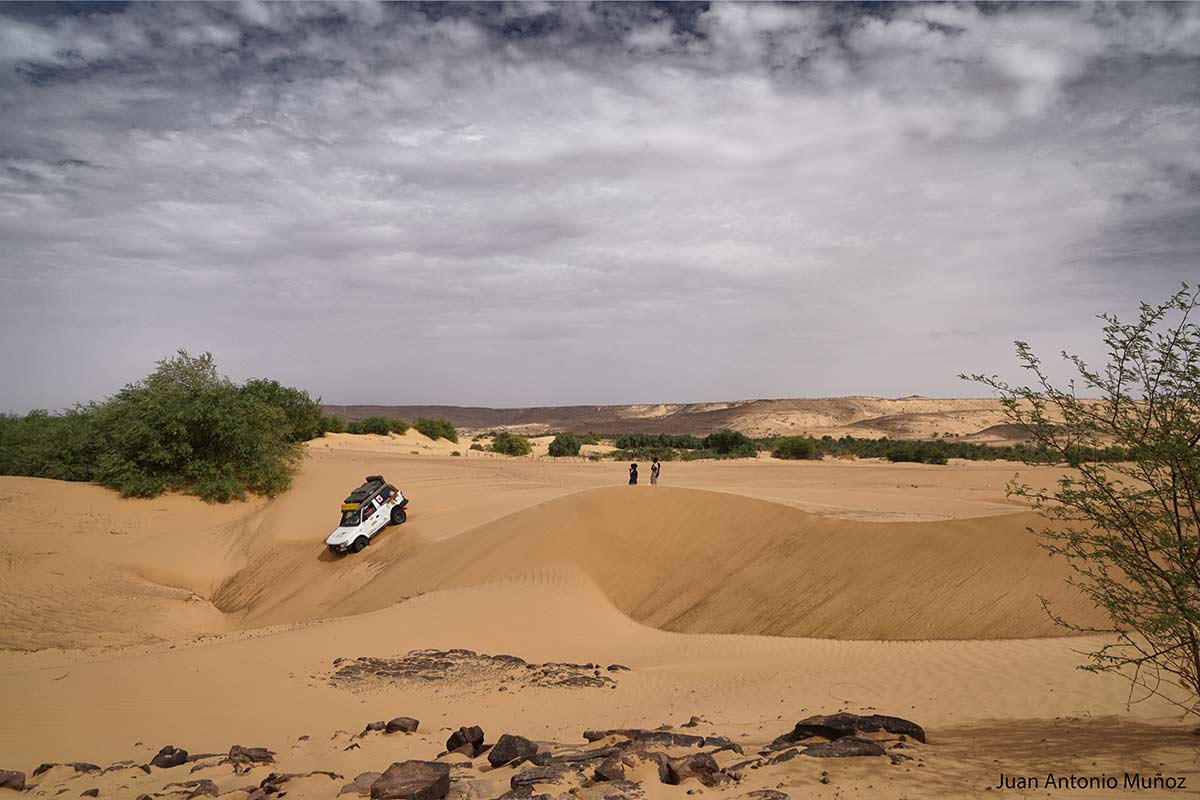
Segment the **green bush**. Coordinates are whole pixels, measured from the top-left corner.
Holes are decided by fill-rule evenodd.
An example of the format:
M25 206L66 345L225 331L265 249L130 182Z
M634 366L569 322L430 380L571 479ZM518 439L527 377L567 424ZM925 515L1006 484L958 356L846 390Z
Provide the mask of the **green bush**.
M463 454L459 451L455 450L450 453L450 455L455 457L459 457Z
M600 444L599 438L592 432L580 437L581 444L586 445L596 445Z
M458 443L458 435L454 425L447 420L439 418L435 419L420 418L415 420L412 427L430 439L444 438L454 443Z
M476 451L483 451L484 447L477 442L475 442L470 445L469 450Z
M348 427L348 423L345 418L337 415L326 415L321 418L320 429L321 433L342 433L347 431Z
M512 456L524 456L532 453L532 445L529 438L505 431L497 434L494 439L492 447L493 451Z
M387 418L386 421L390 432L396 433L401 435L408 431L410 427L409 423L404 420L397 418Z
M390 431L389 421L385 418L376 416L367 418L350 424L350 432L357 434L370 434L387 435Z
M808 437L798 436L788 436L775 439L771 453L775 458L794 460L814 459L819 457L817 443Z
M753 457L757 454L757 447L754 441L744 434L740 432L728 429L723 429L705 436L702 443L703 449L711 450L722 456Z
M582 445L580 437L567 433L561 433L556 435L549 445L548 451L550 456L555 457L578 456Z
M282 385L277 380L263 379L251 379L241 386L241 392L247 396L261 401L282 411L290 427L289 439L293 442L303 442L320 436L323 431L321 427L323 407L319 399L313 400L306 391Z
M18 475L73 481L89 481L94 479L94 467L99 444L90 407L81 407L60 415L53 415L43 410L33 411L23 417L15 415L0 415L0 475Z
M103 401L56 416L37 411L22 417L0 416L0 473L98 482L129 496L154 496L168 489L196 494L210 501L226 501L243 497L248 492L272 495L288 487L304 451L296 438L306 430L315 435L321 428L306 393L259 379L241 387L218 375L211 354L194 357L181 349L176 357L159 361L154 372Z

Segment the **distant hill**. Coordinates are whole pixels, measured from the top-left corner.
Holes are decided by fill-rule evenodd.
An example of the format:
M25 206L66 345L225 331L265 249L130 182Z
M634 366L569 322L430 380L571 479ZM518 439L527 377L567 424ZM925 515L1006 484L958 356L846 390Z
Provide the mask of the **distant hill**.
M445 406L327 405L328 412L356 420L372 416L397 417L409 420L419 417L441 417L468 431L507 429L531 434L562 431L581 433L670 433L703 435L722 428L732 428L753 436L791 434L830 435L838 437L846 434L862 438L930 438L948 435L996 442L1021 440L1021 432L1007 423L1000 403L994 399L942 399L915 396L893 399L862 397L791 399L767 399L685 404L661 404L503 408Z

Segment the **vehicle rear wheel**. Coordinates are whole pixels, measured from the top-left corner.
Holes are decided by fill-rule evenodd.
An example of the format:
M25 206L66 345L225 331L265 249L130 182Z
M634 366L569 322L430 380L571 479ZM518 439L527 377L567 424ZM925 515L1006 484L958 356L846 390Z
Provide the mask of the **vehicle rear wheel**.
M359 552L368 545L369 541L368 537L359 535L350 546L349 550L353 553L357 553Z
M391 523L394 525L398 525L403 524L406 520L406 511L402 508L394 507L391 512Z

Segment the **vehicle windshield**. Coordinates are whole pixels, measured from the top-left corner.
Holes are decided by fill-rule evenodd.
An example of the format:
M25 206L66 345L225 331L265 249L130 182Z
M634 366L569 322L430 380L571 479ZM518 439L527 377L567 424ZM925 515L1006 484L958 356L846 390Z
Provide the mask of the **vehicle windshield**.
M339 527L354 527L360 524L360 518L361 510L359 509L343 511L339 525Z

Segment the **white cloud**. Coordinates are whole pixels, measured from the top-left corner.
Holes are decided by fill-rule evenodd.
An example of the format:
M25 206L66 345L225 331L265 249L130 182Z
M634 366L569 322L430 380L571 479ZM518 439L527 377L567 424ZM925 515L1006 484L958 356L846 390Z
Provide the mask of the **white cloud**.
M412 5L133 5L123 12L0 18L0 263L0 369L11 377L0 407L59 406L112 391L176 348L211 349L234 375L276 375L337 401L527 404L857 393L958 393L957 371L1006 367L1013 337L1081 348L1094 339L1092 312L1128 309L1136 299L1195 276L1200 199L1200 106L1195 88L1197 12L1191 7L1027 6L1000 11L948 5L882 7L718 5L707 13L636 6L445 6L425 14ZM377 337L412 355L411 368L368 382L350 354ZM31 354L67 353L90 364L86 374L31 369Z

